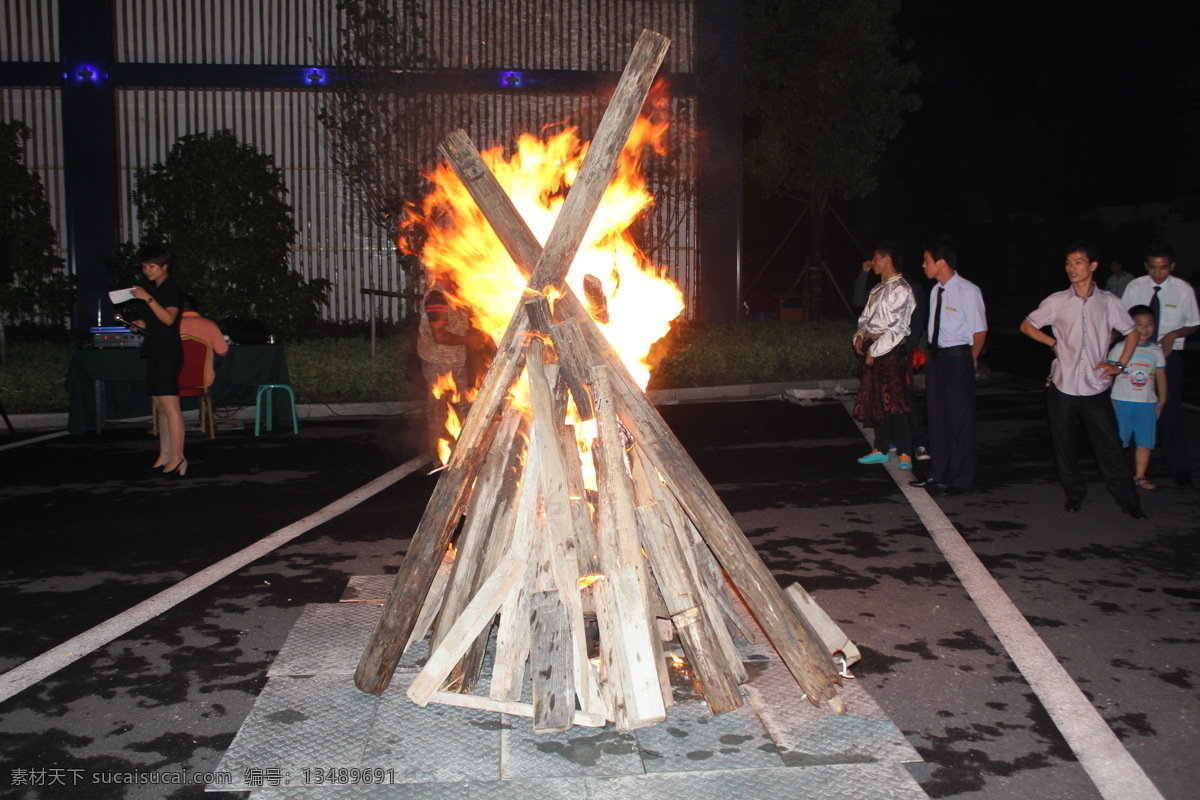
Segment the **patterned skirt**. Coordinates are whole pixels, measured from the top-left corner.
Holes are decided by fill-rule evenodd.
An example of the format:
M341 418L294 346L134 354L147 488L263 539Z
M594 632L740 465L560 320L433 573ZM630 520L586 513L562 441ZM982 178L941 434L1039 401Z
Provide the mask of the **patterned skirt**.
M859 372L860 384L853 410L853 417L867 427L876 427L887 415L901 415L910 413L906 391L911 379L908 367L908 352L902 343L883 356L875 358L872 365L865 364L865 356L859 356Z

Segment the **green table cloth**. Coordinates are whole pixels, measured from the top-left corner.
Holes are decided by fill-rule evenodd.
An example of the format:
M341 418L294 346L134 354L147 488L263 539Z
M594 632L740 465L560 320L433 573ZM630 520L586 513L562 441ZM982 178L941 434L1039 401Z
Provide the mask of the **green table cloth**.
M147 416L151 413L151 403L145 387L146 367L136 348L114 348L106 349L81 348L74 351L65 382L70 399L68 433L82 435L92 428L102 431L105 420ZM257 386L290 383L283 347L279 345L232 345L227 356L215 360L215 381L210 390L214 406L253 406L256 401ZM290 426L292 422L291 407L284 404L276 409L276 424ZM98 381L104 400L98 419L96 397ZM183 398L184 408L194 408L198 403L195 398Z

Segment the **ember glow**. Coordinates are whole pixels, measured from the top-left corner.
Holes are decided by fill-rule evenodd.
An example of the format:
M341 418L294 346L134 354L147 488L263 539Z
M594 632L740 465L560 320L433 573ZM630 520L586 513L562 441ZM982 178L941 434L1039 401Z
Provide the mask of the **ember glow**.
M585 305L585 275L602 288L609 322L599 326L643 390L650 376L644 361L652 344L668 332L670 322L685 308L680 290L642 252L629 233L629 226L654 202L642 176L642 158L648 147L662 154L667 125L640 117L622 155L618 172L606 191L566 280ZM526 281L449 165L441 164L428 177L434 185L419 209L409 208L407 224L422 231L424 244L420 254L427 270L451 288L454 301L471 309L475 324L499 341L524 291ZM588 147L574 127L544 139L523 133L513 154L506 159L502 146L495 147L481 154L540 243L544 245L569 188L577 176Z

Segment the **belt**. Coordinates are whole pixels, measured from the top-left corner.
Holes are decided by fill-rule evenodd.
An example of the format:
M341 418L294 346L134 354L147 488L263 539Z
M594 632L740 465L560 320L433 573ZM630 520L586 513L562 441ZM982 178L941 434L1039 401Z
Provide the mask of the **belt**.
M930 353L931 357L937 357L942 355L946 355L965 352L970 353L972 346L965 344L947 347L932 347Z

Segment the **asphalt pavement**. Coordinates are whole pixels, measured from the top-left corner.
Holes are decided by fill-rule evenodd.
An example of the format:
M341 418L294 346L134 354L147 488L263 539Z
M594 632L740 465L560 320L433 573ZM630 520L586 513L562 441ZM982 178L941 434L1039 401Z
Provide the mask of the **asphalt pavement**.
M1 451L0 672L39 660L51 671L0 701L0 797L187 798L240 796L161 782L194 780L216 767L264 685L266 671L305 604L337 602L350 576L394 572L436 479L417 471L314 523L310 516L411 460L420 420L402 417L305 420L299 435L226 428L215 440L189 439L189 475L175 480L148 470L156 448L142 424L118 425L99 436L53 438ZM910 768L930 797L1094 799L1102 795L1010 654L931 536L929 513L918 513L889 468L856 464L868 446L841 401L829 400L804 407L776 400L667 406L662 412L781 582L800 581L864 652L853 672L926 760ZM1014 381L980 393L980 477L976 493L936 500L940 509L1159 791L1170 800L1192 798L1200 771L1192 755L1200 726L1196 686L1200 492L1168 487L1142 498L1150 520L1138 522L1120 513L1095 474L1082 513L1066 515L1054 476L1038 382ZM88 637L86 653L65 650L65 644L278 531L293 537L204 588L178 592L126 633ZM1200 415L1191 412L1192 454L1200 455ZM114 782L131 773L144 773L134 785Z

